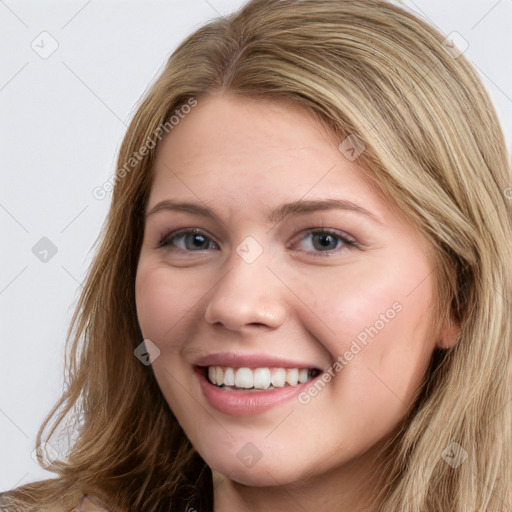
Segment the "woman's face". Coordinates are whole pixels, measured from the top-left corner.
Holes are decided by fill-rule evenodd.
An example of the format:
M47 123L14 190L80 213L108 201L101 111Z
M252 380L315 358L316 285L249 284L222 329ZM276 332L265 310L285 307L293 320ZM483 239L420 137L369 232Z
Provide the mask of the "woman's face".
M357 151L350 151L351 138L339 147L320 124L298 107L224 95L200 99L197 106L175 126L158 148L136 281L137 312L142 334L161 351L151 365L164 396L190 441L211 468L247 486L285 484L347 468L357 457L360 464L373 461L372 449L385 439L402 418L424 376L433 349L441 340L432 333L433 267L418 232L393 210L358 168ZM222 386L208 382L208 375L219 380Z

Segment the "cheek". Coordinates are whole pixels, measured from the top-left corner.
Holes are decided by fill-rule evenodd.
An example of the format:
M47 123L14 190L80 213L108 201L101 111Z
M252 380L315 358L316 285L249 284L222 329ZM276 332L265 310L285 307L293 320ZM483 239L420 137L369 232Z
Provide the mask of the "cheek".
M180 277L165 268L148 265L139 265L135 285L137 314L140 327L144 337L155 341L161 350L173 349L172 340L181 339L176 334L181 328L193 308L193 304L200 300L200 292L194 289L190 282L184 283L180 282Z
M410 255L403 251L404 262L391 257L388 261L371 262L347 272L340 269L339 276L335 278L326 274L315 280L315 284L307 283L300 292L302 297L310 297L314 315L303 315L309 319L308 329L319 339L336 361L337 357L343 368L344 378L339 380L355 380L347 387L366 393L365 386L358 385L356 379L398 390L397 395L406 399L410 398L424 374L434 346L430 333L431 321L431 304L433 293L433 278L428 262L416 254Z
M314 315L308 315L318 326L322 326L321 332L330 332L329 338L343 348L347 340L359 337L363 342L365 336L375 337L375 327L379 332L388 330L391 325L399 324L410 329L421 319L429 308L432 293L431 280L427 279L419 285L417 277L411 277L410 273L397 266L373 264L369 264L316 275L306 280L298 275L289 277L289 281L295 283L294 291L311 310ZM373 336L367 333L373 331Z
M429 310L432 288L432 279L426 279L411 293L409 276L399 273L376 273L368 272L363 277L354 275L346 280L342 291L339 286L318 282L314 289L316 306L315 315L310 315L307 327L330 353L334 361L330 369L333 376L325 389L304 398L311 402L306 408L309 417L324 417L324 422L333 438L339 436L341 445L347 441L360 448L362 439L371 444L389 433L403 416L412 402L424 375L431 355L432 345L429 335ZM325 325L334 331L326 330Z

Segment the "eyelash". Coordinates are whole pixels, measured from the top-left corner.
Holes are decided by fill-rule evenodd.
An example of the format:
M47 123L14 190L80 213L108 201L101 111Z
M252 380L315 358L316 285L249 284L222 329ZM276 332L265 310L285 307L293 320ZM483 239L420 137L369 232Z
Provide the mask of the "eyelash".
M311 228L303 231L304 235L300 238L299 242L303 240L309 235L313 234L320 235L329 235L333 236L342 242L343 246L339 248L323 251L312 251L317 256L335 255L344 250L349 249L360 248L360 244L354 239L348 235L333 229L319 228ZM161 238L156 248L169 248L172 241L180 238L188 234L197 234L203 236L212 242L217 245L206 232L197 228L186 228L170 233ZM186 252L202 252L202 250L193 251L191 250L185 250L175 247L175 249Z

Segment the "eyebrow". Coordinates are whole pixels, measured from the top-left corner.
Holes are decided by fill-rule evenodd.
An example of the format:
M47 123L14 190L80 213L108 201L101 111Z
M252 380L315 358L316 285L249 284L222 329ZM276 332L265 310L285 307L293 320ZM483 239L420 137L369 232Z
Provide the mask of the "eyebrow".
M321 200L301 200L283 204L271 212L267 217L267 221L271 223L277 223L289 216L297 216L304 215L318 211L334 209L349 211L361 214L382 226L382 222L374 214L362 207L348 200L342 199L323 199ZM214 212L211 208L190 202L170 200L164 200L155 205L146 215L146 219L150 216L161 211L181 211L212 218L220 219L219 215Z

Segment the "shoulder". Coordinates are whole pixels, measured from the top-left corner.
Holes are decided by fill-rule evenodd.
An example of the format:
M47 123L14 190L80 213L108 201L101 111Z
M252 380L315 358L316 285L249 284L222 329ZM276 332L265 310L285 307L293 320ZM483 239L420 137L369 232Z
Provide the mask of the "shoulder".
M34 504L28 504L18 498L11 499L12 494L8 491L0 493L0 512L31 512L37 509L38 512L74 512L80 510L73 506L67 508L61 504L43 504L39 503L36 508ZM83 510L89 510L88 508Z
M106 505L97 497L91 494L84 494L79 498L76 509L76 512L110 512Z
M76 498L72 507L70 508L64 508L61 506L51 507L43 511L46 512L112 512L99 498L92 494L81 494Z
M33 493L28 504L25 499L21 498L19 493L19 489L8 491L0 492L0 512L31 512L35 510L38 512L111 512L109 508L99 498L92 494L85 494L83 492L71 492L61 497L60 503L44 503L45 499L44 495L40 494L38 499ZM38 503L36 508L35 503Z

